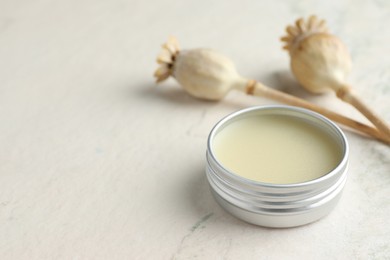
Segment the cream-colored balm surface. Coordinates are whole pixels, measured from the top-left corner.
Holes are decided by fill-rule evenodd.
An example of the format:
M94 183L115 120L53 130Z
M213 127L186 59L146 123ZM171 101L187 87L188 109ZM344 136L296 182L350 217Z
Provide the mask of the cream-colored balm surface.
M304 182L318 178L328 173L336 167L341 160L342 156L339 146L326 132L315 126L301 119L283 115L258 115L237 120L228 125L215 136L212 146L214 154L219 162L226 168L232 172L243 177L256 181L277 184L287 184Z

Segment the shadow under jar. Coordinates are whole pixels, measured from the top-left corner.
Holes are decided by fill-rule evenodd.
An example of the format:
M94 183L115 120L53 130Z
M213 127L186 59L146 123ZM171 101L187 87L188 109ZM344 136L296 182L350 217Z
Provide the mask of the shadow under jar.
M216 124L208 137L206 174L213 194L216 200L222 207L233 215L247 222L261 226L281 228L298 226L310 223L319 219L327 214L333 209L340 197L347 178L348 154L348 145L345 136L338 126L328 119L314 112L300 108L288 106L264 106L245 109L229 115Z

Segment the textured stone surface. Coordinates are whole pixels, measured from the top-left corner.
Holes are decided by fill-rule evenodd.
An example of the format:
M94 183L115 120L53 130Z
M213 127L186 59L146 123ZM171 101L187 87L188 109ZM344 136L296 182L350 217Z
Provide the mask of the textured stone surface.
M207 47L217 49L232 58L241 74L339 111L360 120L365 121L355 110L330 95L314 97L299 88L289 71L289 59L278 38L284 34L284 27L299 17L314 13L327 19L329 26L350 48L354 63L350 80L355 90L390 123L390 74L388 49L390 44L390 2L384 0L368 1L191 1L165 0L161 1L29 0L2 0L0 4L0 259L287 259L379 259L390 258L390 226L388 220L390 213L390 147L346 131L351 150L349 178L341 201L331 214L318 222L299 228L279 230L257 227L238 220L224 212L211 197L204 174L206 139L211 128L223 115L251 105L273 104L273 101L232 93L222 102L217 103L195 100L184 93L172 79L156 87L152 78L159 47L170 34L176 35L184 48Z

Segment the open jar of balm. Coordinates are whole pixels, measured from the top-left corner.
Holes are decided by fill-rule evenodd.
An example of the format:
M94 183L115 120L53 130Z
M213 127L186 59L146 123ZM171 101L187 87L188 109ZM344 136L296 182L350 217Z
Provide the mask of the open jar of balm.
M348 146L346 138L338 126L326 118L314 112L300 108L288 106L265 106L245 109L229 115L216 124L209 136L207 150L207 162L206 173L213 194L216 200L222 207L233 215L247 222L261 226L283 228L303 225L317 220L329 213L336 204L340 197L347 177L348 155Z

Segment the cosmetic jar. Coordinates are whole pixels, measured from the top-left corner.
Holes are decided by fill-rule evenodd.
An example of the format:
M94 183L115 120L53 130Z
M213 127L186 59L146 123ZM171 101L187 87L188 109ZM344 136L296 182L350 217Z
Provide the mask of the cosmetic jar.
M313 222L328 214L336 205L340 197L347 178L348 156L349 150L346 138L340 128L324 116L309 110L296 107L279 105L253 107L241 110L225 117L214 126L208 138L206 158L207 159L206 174L213 195L218 203L227 211L236 217L247 222L264 227L283 228L299 226Z

